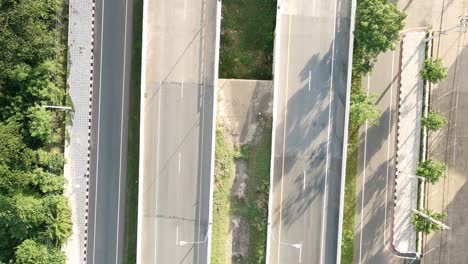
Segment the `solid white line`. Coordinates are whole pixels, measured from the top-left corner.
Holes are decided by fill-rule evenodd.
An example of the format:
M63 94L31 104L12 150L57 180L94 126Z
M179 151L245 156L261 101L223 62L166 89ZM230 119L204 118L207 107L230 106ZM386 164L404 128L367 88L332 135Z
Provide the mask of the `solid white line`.
M390 93L389 114L388 132L387 141L388 141L387 148L387 169L386 174L385 195L386 199L385 201L384 222L384 229L383 234L384 242L383 240L384 245L385 246L383 247L388 249L386 245L387 216L387 212L388 190L389 169L390 151L391 144L390 140L391 140L390 134L391 136L392 116L392 111L393 89L393 84L394 82L392 81L390 88ZM395 52L393 50L392 55L392 66L391 77L393 80L394 73L394 65L395 55L394 57Z
M185 21L186 18L186 0L184 0L184 5L183 12L184 10L183 15Z
M121 125L120 145L119 168L118 191L118 196L117 219L116 242L116 263L118 263L119 251L119 241L120 209L121 184L122 166L122 159L123 137L123 129L124 109L125 87L125 79L126 73L125 75L126 65L126 56L125 54L127 46L127 40L126 36L127 36L128 1L126 0L125 7L125 15L124 44L123 65L123 69L122 92L122 96L121 105L122 109L121 114Z
M362 193L361 202L361 206L360 227L360 235L359 254L359 264L363 263L362 262L362 248L363 228L364 204L365 190L366 167L367 151L367 135L368 123L367 120L365 124L364 139L364 147L363 168L363 172L362 189L361 193ZM370 83L370 76L368 75L367 95L369 95Z
M158 196L158 192L157 190L159 185L158 183L159 179L158 174L159 176L159 165L160 135L160 124L161 102L161 93L163 92L162 88L164 87L160 86L158 94L158 111L157 132L157 146L156 163L156 167L155 165L156 170L155 177L156 175L155 189L156 187L155 194L156 192L155 203L155 217L154 222L155 220L154 226L155 224L154 231L154 240L155 238L154 245L154 263L156 264L156 260L157 250L156 251L157 243L157 216Z
M178 226L176 226L176 246L180 243L177 241L179 241L178 237L178 233L179 229L178 231Z
M179 152L178 155L178 172L180 175L181 169L181 152Z
M326 154L326 165L325 170L324 189L324 193L322 209L321 237L320 259L320 263L323 263L325 258L324 254L325 232L325 228L326 212L327 212L326 208L328 197L328 188L327 184L328 180L329 156L329 152L331 127L331 113L333 94L333 83L334 65L335 43L336 29L337 7L337 2L335 1L334 19L333 26L333 31L334 33L332 43L331 71L330 76L329 106L328 118Z
M181 91L180 89L181 94L181 98L183 98L184 92L183 93L184 87L184 80L182 80L181 85Z
M94 209L95 209L94 213L93 244L92 263L95 263L96 231L97 200L98 192L98 188L99 166L99 153L100 131L100 120L101 114L100 116L101 104L101 90L98 97L98 121L97 126L96 159L96 179L95 194ZM104 30L102 29L104 24L104 16L105 0L102 0L101 27L101 37L100 42L101 40L100 51L100 61L99 84L99 89L101 89L102 81L102 66L103 40L103 34Z
M309 71L308 85L308 89L310 92L311 84L311 71Z
M306 188L306 171L304 171L303 174L303 190L307 189Z

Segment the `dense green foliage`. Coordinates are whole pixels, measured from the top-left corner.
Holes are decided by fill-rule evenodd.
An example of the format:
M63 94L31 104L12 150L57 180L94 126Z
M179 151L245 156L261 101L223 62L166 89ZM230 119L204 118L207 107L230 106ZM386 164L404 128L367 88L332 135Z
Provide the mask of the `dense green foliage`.
M48 247L45 245L37 242L33 240L28 239L18 246L15 254L16 262L14 263L21 264L38 264L61 263L65 263L66 259L64 253L58 249L53 247Z
M357 85L352 87L350 102L350 126L354 129L362 125L367 121L372 125L377 124L380 117L380 113L379 109L375 106L376 96L373 94L368 94L359 86Z
M426 127L428 130L432 131L436 131L443 127L447 122L447 119L441 114L437 111L431 111L427 114L429 115L425 118L422 118L422 125Z
M366 73L371 71L374 62L379 54L394 48L399 38L400 31L404 28L404 21L406 14L398 9L397 5L388 0L359 0L357 5L356 14L356 19L354 37L354 66L356 70L362 73Z
M440 162L431 160L426 160L426 161L419 163L416 172L417 175L423 177L430 183L436 183L442 177L443 177L447 168L446 164L444 162Z
M426 59L424 63L423 68L420 73L422 77L425 81L429 81L433 83L437 83L446 78L447 76L447 67L444 66L441 59L434 59L436 60Z
M441 229L441 226L440 226L417 213L413 213L412 220L411 218L411 223L413 227L416 232L422 232L426 234L426 235L432 232L433 231L437 231ZM421 211L425 214L438 221L441 221L448 216L444 213L438 213L428 209Z
M62 195L64 186L63 167L64 163L63 150L65 113L58 111L49 111L40 105L63 105L69 102L66 95L66 34L65 2L58 0L1 0L0 6L0 84L0 263L65 263L65 257L60 250L61 245L71 233L71 214L66 198Z

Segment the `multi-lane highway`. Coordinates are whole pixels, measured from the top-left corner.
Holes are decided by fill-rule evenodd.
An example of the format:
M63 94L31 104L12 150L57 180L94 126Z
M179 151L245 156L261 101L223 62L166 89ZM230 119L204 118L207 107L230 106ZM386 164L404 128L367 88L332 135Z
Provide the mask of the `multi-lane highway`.
M142 125L140 160L140 183L138 241L137 263L207 263L209 257L208 253L209 233L210 182L212 171L214 125L215 64L217 0L176 0L170 1L157 0L145 2L143 48Z
M280 2L275 44L275 93L273 151L273 179L268 248L268 263L336 263L337 257L340 193L343 161L343 145L346 134L344 126L350 40L351 0L320 1L289 0Z
M93 91L91 161L88 228L87 263L123 263L124 226L127 162L127 136L129 85L130 78L133 0L101 0L96 2L94 48L94 74Z

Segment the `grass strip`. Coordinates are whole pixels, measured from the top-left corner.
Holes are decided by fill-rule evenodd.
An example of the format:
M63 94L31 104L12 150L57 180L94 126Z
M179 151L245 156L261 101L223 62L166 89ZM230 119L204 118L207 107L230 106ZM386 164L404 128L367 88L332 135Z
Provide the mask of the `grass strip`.
M124 263L131 264L136 263L137 239L138 205L138 192L139 170L139 160L140 106L141 68L142 29L143 17L143 0L134 0L133 12L133 29L132 52L132 61L130 90L129 107L128 147L127 158L128 162L126 203L125 218L125 231L124 254Z
M237 0L235 1L224 1L222 9L222 18L220 57L219 74L220 78L247 79L268 80L272 80L273 45L274 41L274 33L276 18L276 0Z
M249 251L247 263L257 263L255 264L265 263L266 259L267 228L268 216L268 203L270 184L271 139L272 135L271 120L268 121L262 129L258 143L249 149L249 158L248 163L250 176L248 202L248 213L247 217L250 227L250 236Z
M355 219L356 197L356 189L357 169L359 145L359 125L355 124L354 120L350 120L348 135L347 157L346 162L345 188L344 201L344 208L342 232L341 259L341 264L352 264L354 256ZM361 75L353 71L352 82L352 86L357 89L361 89Z
M356 196L356 185L359 142L359 129L354 129L349 131L348 138L348 148L346 166L345 191L344 204L344 211L342 231L343 233L342 237L341 258L341 264L349 264L353 263L355 228L355 218Z
M230 263L227 253L230 215L231 205L231 194L230 196L234 172L234 156L235 154L232 146L228 141L226 133L222 127L218 126L216 130L215 161L215 183L213 197L213 214L212 237L211 264L219 264Z

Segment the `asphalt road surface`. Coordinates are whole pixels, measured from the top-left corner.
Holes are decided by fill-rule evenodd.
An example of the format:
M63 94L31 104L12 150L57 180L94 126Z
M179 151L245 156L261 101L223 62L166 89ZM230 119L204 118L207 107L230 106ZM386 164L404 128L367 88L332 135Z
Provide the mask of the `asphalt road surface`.
M468 137L468 118L468 32L458 32L454 30L434 40L433 57L442 59L444 65L448 67L448 75L446 79L438 84L432 86L431 97L431 108L440 111L447 119L447 123L440 131L430 134L428 144L429 158L445 162L448 167L445 176L436 184L428 185L425 194L425 203L428 208L435 211L447 213L447 218L442 221L452 229L436 232L423 238L423 264L444 264L467 263L468 255L468 226L467 222L468 212ZM439 22L434 24L435 28L449 28L459 23L461 15L468 15L468 0L457 0L436 3L438 7L443 9L443 15Z
M94 85L93 92L91 161L88 228L87 263L123 263L124 227L127 164L128 116L128 108L131 56L133 0L99 0L96 4L94 55Z
M138 263L207 263L208 259L209 212L211 160L212 154L214 125L213 121L216 17L217 0L198 0L194 1L178 0L172 1L156 0L148 2L147 20L145 25L146 35L146 71L144 75L144 111L141 115L144 119L143 158L143 172L140 192L142 200L138 244Z
M359 148L358 175L356 183L357 196L356 201L356 227L354 253L354 263L416 263L415 255L400 254L392 248L392 233L394 198L395 154L396 142L397 100L399 76L399 63L400 57L398 49L380 55L371 74L363 78L363 89L377 96L376 104L382 113L377 125L366 124L361 129L361 138Z
M326 1L282 0L278 15L280 16L275 45L279 45L279 54L275 59L280 67L276 71L276 107L274 114L275 124L273 172L272 201L268 263L337 263L338 226L343 146L345 101L347 82L350 19L351 13L351 0Z

